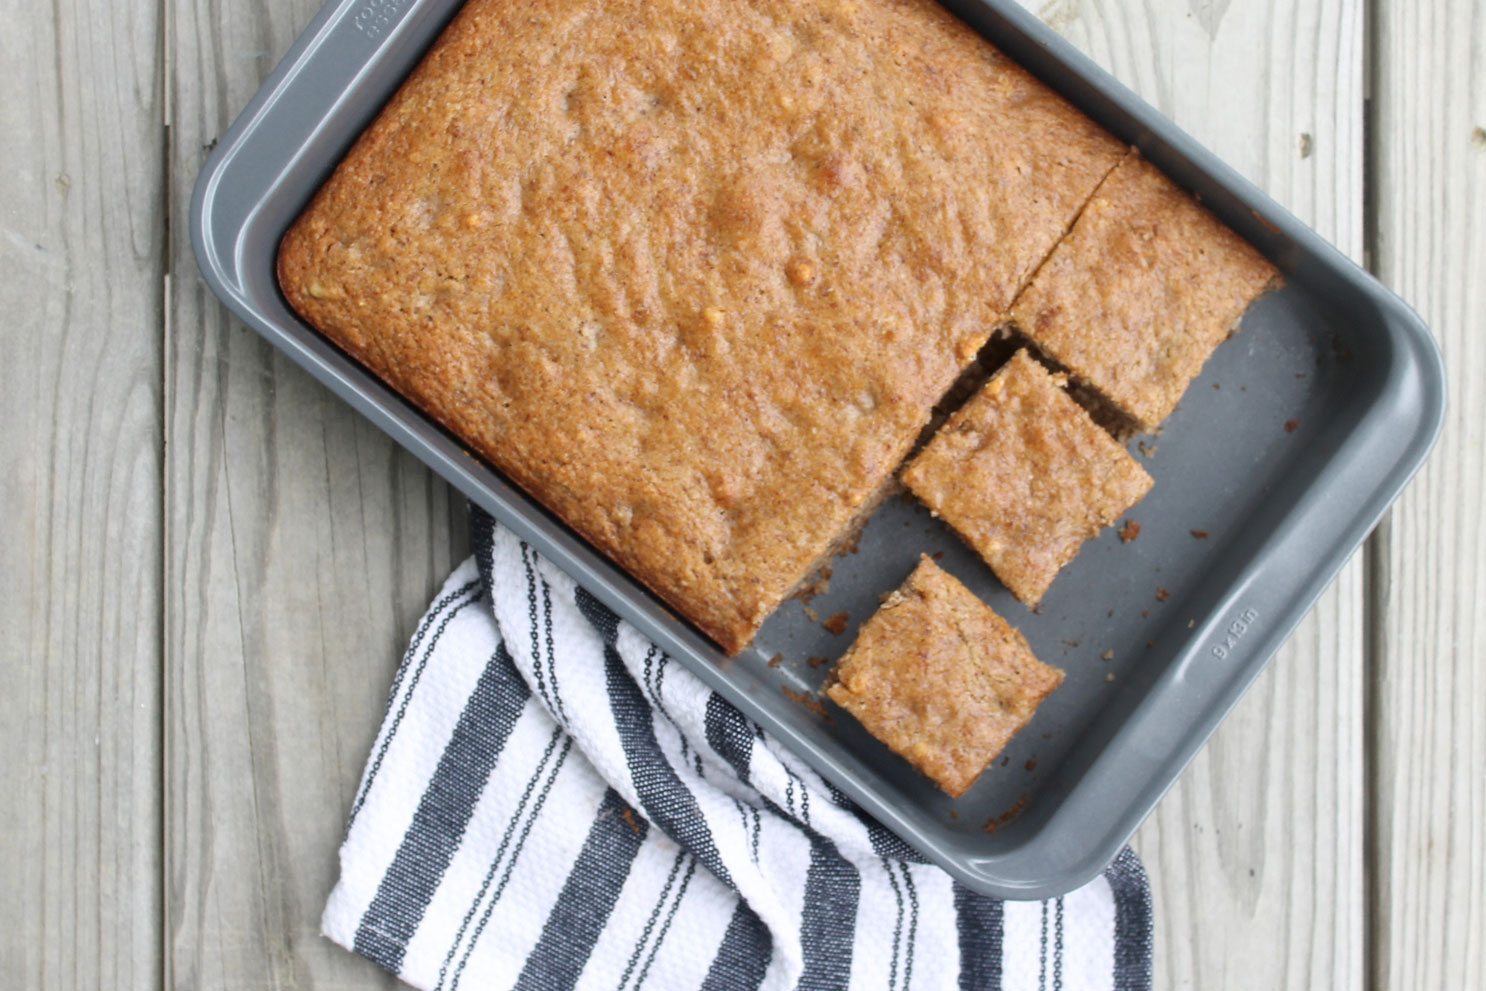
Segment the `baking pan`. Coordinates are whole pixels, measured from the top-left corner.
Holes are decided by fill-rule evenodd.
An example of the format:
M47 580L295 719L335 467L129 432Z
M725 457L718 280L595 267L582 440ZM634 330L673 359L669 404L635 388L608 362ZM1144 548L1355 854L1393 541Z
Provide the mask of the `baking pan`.
M763 628L753 649L731 659L450 436L295 316L275 283L275 251L283 232L459 6L458 0L334 0L323 8L221 140L198 178L189 221L204 280L240 318L617 611L888 826L968 886L999 898L1040 898L1061 894L1091 879L1119 850L1359 544L1425 457L1442 422L1444 387L1439 353L1418 317L1377 282L1022 9L1002 0L963 0L947 4L968 23L1186 186L1280 267L1287 287L1261 300L1191 388L1181 406L1140 456L1157 483L1131 516L1141 524L1139 539L1123 544L1112 529L1086 547L1055 583L1036 614L1014 601L979 560L925 510L895 498L870 521L855 552L836 560L829 590L809 604L820 617L848 613L844 634L827 633L799 601L787 603ZM1067 680L973 790L952 802L840 711L800 703L800 693L813 693L876 603L908 574L921 552L943 554L942 564L1023 631L1040 657L1067 670Z

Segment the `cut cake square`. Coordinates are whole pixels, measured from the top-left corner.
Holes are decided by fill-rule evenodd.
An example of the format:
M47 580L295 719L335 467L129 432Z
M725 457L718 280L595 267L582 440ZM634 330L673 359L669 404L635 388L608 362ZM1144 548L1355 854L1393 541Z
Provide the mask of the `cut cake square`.
M869 732L919 769L952 797L962 796L1016 733L1026 726L1042 701L1062 683L1064 673L1037 660L1023 636L951 575L925 556L903 585L888 596L878 611L862 626L853 645L834 668L826 692L833 701L858 719Z
M1021 601L1035 607L1062 567L1075 556L1082 544L1112 523L1147 493L1153 481L1143 468L1067 394L1060 380L1022 349L968 403L955 413L901 475L910 490L969 543Z
M1101 183L1068 235L1045 262L1011 309L1012 324L1043 352L1100 395L1142 431L1153 431L1166 419L1215 349L1233 332L1247 307L1279 278L1276 270L1263 256L1141 156L1133 152Z

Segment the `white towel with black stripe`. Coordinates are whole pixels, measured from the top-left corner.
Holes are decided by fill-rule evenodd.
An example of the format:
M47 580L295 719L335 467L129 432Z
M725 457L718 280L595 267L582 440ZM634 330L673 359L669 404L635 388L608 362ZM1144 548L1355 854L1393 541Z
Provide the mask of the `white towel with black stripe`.
M1070 895L1044 902L1002 902L969 892L922 858L510 532L476 512L476 555L454 573L416 632L392 687L388 711L352 807L341 859L341 876L322 917L324 934L420 988L442 991L659 991L1031 989L1145 989L1150 985L1151 901L1143 869L1127 849L1100 878Z

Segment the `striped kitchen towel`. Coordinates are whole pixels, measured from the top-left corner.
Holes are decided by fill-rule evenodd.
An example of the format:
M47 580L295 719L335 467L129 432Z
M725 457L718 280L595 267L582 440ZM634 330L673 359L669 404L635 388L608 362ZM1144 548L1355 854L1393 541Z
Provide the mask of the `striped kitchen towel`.
M776 989L1138 989L1150 986L1151 902L1143 869L1128 849L1098 879L1069 896L1044 902L1003 903L966 890L920 856L511 533L476 512L476 555L454 573L416 632L391 690L388 711L351 809L338 882L323 913L324 934L422 989L641 991Z

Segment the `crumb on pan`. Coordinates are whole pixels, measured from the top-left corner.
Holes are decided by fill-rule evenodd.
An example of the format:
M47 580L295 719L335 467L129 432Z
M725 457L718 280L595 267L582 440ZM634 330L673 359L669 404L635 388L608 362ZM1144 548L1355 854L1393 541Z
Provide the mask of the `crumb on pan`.
M798 692L787 686L781 686L782 693L790 700L800 704L817 716L829 720L829 717L821 700L817 698L810 692Z
M986 833L993 833L1018 817L1025 809L1027 802L1027 793L1023 793L1010 808L999 815L989 819L983 828Z

